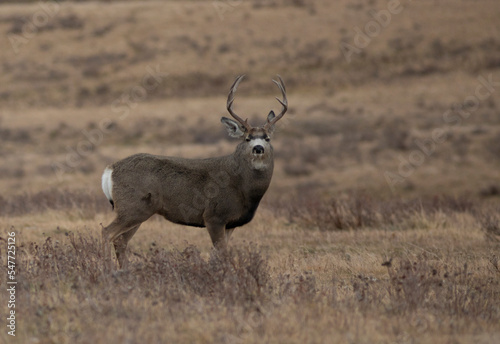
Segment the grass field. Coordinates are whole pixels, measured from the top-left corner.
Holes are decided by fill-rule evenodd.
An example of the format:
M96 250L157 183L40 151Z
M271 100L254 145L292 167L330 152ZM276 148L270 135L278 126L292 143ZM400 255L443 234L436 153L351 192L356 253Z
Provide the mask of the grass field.
M0 2L0 234L2 343L409 343L500 343L500 36L500 5L495 1L358 1L296 0L216 1ZM100 178L105 165L137 152L194 158L231 154L237 142L228 139L219 119L224 115L227 92L237 74L248 75L238 90L235 108L255 125L263 122L270 109L278 110L279 91L270 80L279 73L286 83L290 108L274 136L275 166L273 181L253 221L233 233L229 253L214 252L206 229L181 227L156 216L147 221L129 243L130 266L124 271L105 265L102 257L100 232L115 216L101 191ZM8 335L7 247L9 232L16 236L16 337Z

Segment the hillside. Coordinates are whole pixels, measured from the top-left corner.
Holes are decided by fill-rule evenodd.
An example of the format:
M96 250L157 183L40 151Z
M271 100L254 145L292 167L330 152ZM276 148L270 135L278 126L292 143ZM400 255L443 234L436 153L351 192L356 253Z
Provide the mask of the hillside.
M0 1L0 242L1 275L7 276L7 239L13 232L17 239L17 340L28 343L190 342L213 343L346 343L493 343L500 334L499 214L500 178L500 4L496 1L265 0L243 1L110 1ZM275 168L273 179L253 222L234 232L228 254L214 253L206 230L177 226L155 216L146 222L130 242L131 267L122 271L103 263L100 238L101 226L111 222L114 215L101 190L101 173L108 164L137 152L194 158L231 154L238 142L227 137L219 117L227 116L226 97L234 78L245 73L233 107L254 125L263 123L270 109L278 110L280 92L271 81L278 73L286 84L290 108L274 134ZM4 343L14 342L4 329L0 335Z

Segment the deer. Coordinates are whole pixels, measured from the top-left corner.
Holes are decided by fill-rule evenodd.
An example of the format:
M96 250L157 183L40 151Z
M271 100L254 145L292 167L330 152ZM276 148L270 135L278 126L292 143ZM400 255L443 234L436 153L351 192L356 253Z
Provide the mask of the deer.
M278 74L278 80L272 80L281 91L282 99L276 98L282 107L281 112L277 115L271 110L264 125L255 127L249 124L248 118L244 120L233 111L235 93L244 75L240 75L236 78L229 91L226 108L233 119L222 117L221 121L230 137L239 138L240 142L232 154L219 157L196 159L162 156L141 153L129 156L106 167L102 176L102 190L117 215L108 226L102 228L102 239L111 259L110 244L113 244L119 267L124 268L128 263L126 253L127 245L144 221L157 214L174 223L189 226L207 228L214 248L224 250L234 229L250 222L253 218L259 205L271 182L274 165L273 148L270 141L277 123L286 113L288 106L285 86L282 78Z

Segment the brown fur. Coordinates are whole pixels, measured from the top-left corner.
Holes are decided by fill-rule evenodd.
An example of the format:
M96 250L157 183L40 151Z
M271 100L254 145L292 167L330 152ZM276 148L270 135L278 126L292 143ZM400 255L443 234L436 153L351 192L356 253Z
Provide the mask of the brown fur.
M130 156L111 165L112 194L109 200L114 206L116 217L112 223L102 230L104 243L113 242L120 266L126 264L126 248L129 241L142 223L153 215L158 214L175 223L191 226L206 227L215 247L225 247L234 228L245 224L252 220L256 210L271 181L273 170L273 149L269 141L273 130L276 116L271 110L266 123L263 127L251 127L247 122L237 121L223 117L222 122L226 127L230 136L243 138L233 154L221 157L204 159L186 159L151 155L142 153ZM229 95L233 95L235 88L234 84Z

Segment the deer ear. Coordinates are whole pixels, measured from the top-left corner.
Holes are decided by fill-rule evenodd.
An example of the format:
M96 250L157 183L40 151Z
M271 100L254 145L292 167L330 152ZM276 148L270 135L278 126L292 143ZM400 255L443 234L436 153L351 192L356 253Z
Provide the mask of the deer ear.
M269 122L276 117L274 111L271 110L267 117L267 121Z
M239 138L243 136L245 132L245 128L240 127L239 123L231 119L222 116L221 121L226 127L228 134L232 137Z
M268 115L267 117L267 121L268 123L272 121L276 116L274 112L274 111L271 110ZM271 133L274 132L275 128L275 125L273 125L269 128L269 132Z

